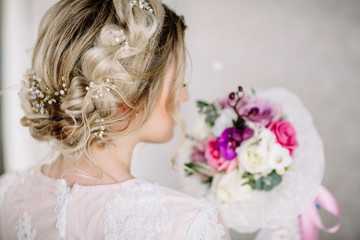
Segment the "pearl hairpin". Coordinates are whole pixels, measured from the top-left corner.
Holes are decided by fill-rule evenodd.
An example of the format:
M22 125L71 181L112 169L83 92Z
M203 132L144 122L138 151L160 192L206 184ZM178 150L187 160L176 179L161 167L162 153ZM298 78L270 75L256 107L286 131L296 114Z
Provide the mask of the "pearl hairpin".
M103 125L98 126L100 127L96 127L96 131L94 133L95 136L100 139L103 139L103 135L105 130L105 126ZM97 119L96 118L95 123L103 123L104 121L104 119Z
M92 97L92 98L97 99L103 97L104 93L104 91L110 92L112 88L114 91L116 88L116 86L112 83L111 82L109 78L105 79L105 82L102 82L98 84L94 83L96 82L91 81L89 85L84 89L87 91L91 91Z
M139 6L140 9L143 9L151 13L153 13L153 10L149 3L146 1L142 0L136 1L138 0L134 0L133 3L133 5L135 5Z
M114 37L114 41L117 43L119 43L123 42L126 38L125 34L123 29L119 30L117 30L113 32Z
M122 44L122 48L126 51L128 51L130 47L129 48L129 44L127 40L126 42L126 37L125 33L123 29L119 30L113 31L114 39L115 43L118 44Z

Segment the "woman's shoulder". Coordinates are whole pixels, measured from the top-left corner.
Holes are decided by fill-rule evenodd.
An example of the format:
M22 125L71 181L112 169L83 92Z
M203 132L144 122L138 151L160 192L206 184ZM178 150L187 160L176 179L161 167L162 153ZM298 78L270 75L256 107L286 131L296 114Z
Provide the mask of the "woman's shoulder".
M210 202L203 198L195 197L180 191L148 180L142 179L136 179L137 184L141 185L141 191L147 192L143 196L151 199L153 195L157 195L156 198L154 196L154 200L162 202L169 209L175 208L173 209L182 213L182 214L186 212L192 212L195 216L201 209L205 208L209 209L211 208L215 210L215 208Z
M175 221L179 222L174 226L187 226L187 232L186 239L221 239L225 235L224 226L220 223L218 213L216 207L210 202L204 198L198 198L170 188L146 181L145 184L149 184L163 192L163 202L170 214L176 217Z
M8 196L14 192L14 190L18 189L19 186L26 182L27 179L34 175L35 169L31 168L31 169L20 170L14 171L10 171L5 173L0 176L0 208L2 207L3 203Z

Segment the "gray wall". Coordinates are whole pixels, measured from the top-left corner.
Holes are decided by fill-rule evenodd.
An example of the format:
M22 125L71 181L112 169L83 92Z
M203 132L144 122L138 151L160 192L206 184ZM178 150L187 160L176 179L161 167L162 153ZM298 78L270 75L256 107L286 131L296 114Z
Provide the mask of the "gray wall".
M183 105L183 110L188 126L196 118L195 99L212 100L216 97L224 96L238 85L257 88L267 88L277 86L283 86L299 95L313 116L314 121L325 143L326 161L324 184L336 197L343 213L341 230L335 234L321 234L321 239L360 239L360 203L360 178L358 174L360 156L359 143L360 128L357 123L360 116L359 102L360 80L360 1L350 0L255 0L166 0L167 3L185 16L188 25L187 42L193 65L190 87L191 100ZM5 0L4 7L8 6L12 9L3 9L1 18L12 19L4 23L3 48L7 53L1 58L6 60L6 86L18 84L29 62L29 51L32 47L37 23L45 8L52 0ZM5 122L3 137L6 141L6 160L8 169L14 169L31 165L39 160L39 145L30 139L26 129L21 128L18 121L22 115L16 98L16 91L11 91L6 94L5 114L1 114ZM172 171L169 159L174 152L176 140L167 144L159 145L142 144L137 147L132 167L135 175L157 181L167 186L178 188L179 184L176 173ZM252 239L253 235L238 235L234 232L233 239ZM333 220L330 216L324 215L325 223L332 224Z
M1 175L4 171L4 164L3 147L3 141L1 137L0 139L0 173ZM2 56L2 50L1 46L2 46L1 42L2 38L2 18L0 18L0 56ZM2 77L1 79L2 66L1 57L0 60L0 89L2 89ZM0 95L0 115L1 117L2 107L2 99ZM2 118L0 118L0 132L2 132ZM2 7L3 3L4 2L0 1L0 12L2 11Z

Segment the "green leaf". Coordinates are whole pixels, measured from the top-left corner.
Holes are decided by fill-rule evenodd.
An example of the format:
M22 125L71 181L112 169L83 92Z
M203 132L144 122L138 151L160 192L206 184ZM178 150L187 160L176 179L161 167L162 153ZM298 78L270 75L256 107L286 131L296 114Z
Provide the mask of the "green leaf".
M247 184L253 189L265 191L269 191L273 189L276 186L280 184L282 180L282 176L278 174L277 174L275 170L274 169L271 173L266 176L263 176L255 180L255 179L254 175L248 172L245 172L242 176L242 178L248 179L248 181L241 185L245 185Z
M258 178L260 179L255 180L255 189L260 190L264 189L263 188L263 183L262 178Z
M207 164L203 163L186 163L184 164L188 169L185 169L185 171L190 169L194 171L192 172L200 173L206 175L210 175L211 171L210 167Z
M204 101L200 100L198 100L197 103L197 107L199 108L198 112L205 115L205 122L211 126L211 127L214 126L216 119L221 115L219 115L217 107L212 103L210 104Z
M278 174L274 171L273 173L274 173L272 177L274 186L276 186L280 184L282 180L282 176Z
M262 190L269 191L273 189L276 186L280 184L282 180L282 176L278 174L277 174L275 170L274 169L271 173L264 177L262 177L258 180L261 180L262 184Z
M243 183L242 182L241 186L250 185L250 181L247 182Z
M255 180L253 179L252 178L249 182L250 187L253 189L255 189Z
M210 105L206 102L201 100L197 100L197 105L200 106L207 106Z
M242 178L248 178L252 176L252 174L248 172L245 172L242 176Z
M190 134L185 134L185 138L191 141L198 142L199 144L200 141Z

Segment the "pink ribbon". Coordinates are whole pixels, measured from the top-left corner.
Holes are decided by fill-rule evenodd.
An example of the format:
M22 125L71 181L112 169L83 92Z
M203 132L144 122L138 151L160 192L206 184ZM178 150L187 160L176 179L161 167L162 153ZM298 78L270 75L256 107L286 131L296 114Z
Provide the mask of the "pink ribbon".
M318 240L318 229L329 233L333 233L337 231L340 227L340 223L341 213L338 204L336 200L330 192L324 187L320 186L317 196L314 202L300 217L300 223L302 236L302 240ZM337 218L338 222L336 225L330 228L326 228L323 224L318 211L316 204L317 204L322 208L334 215Z

